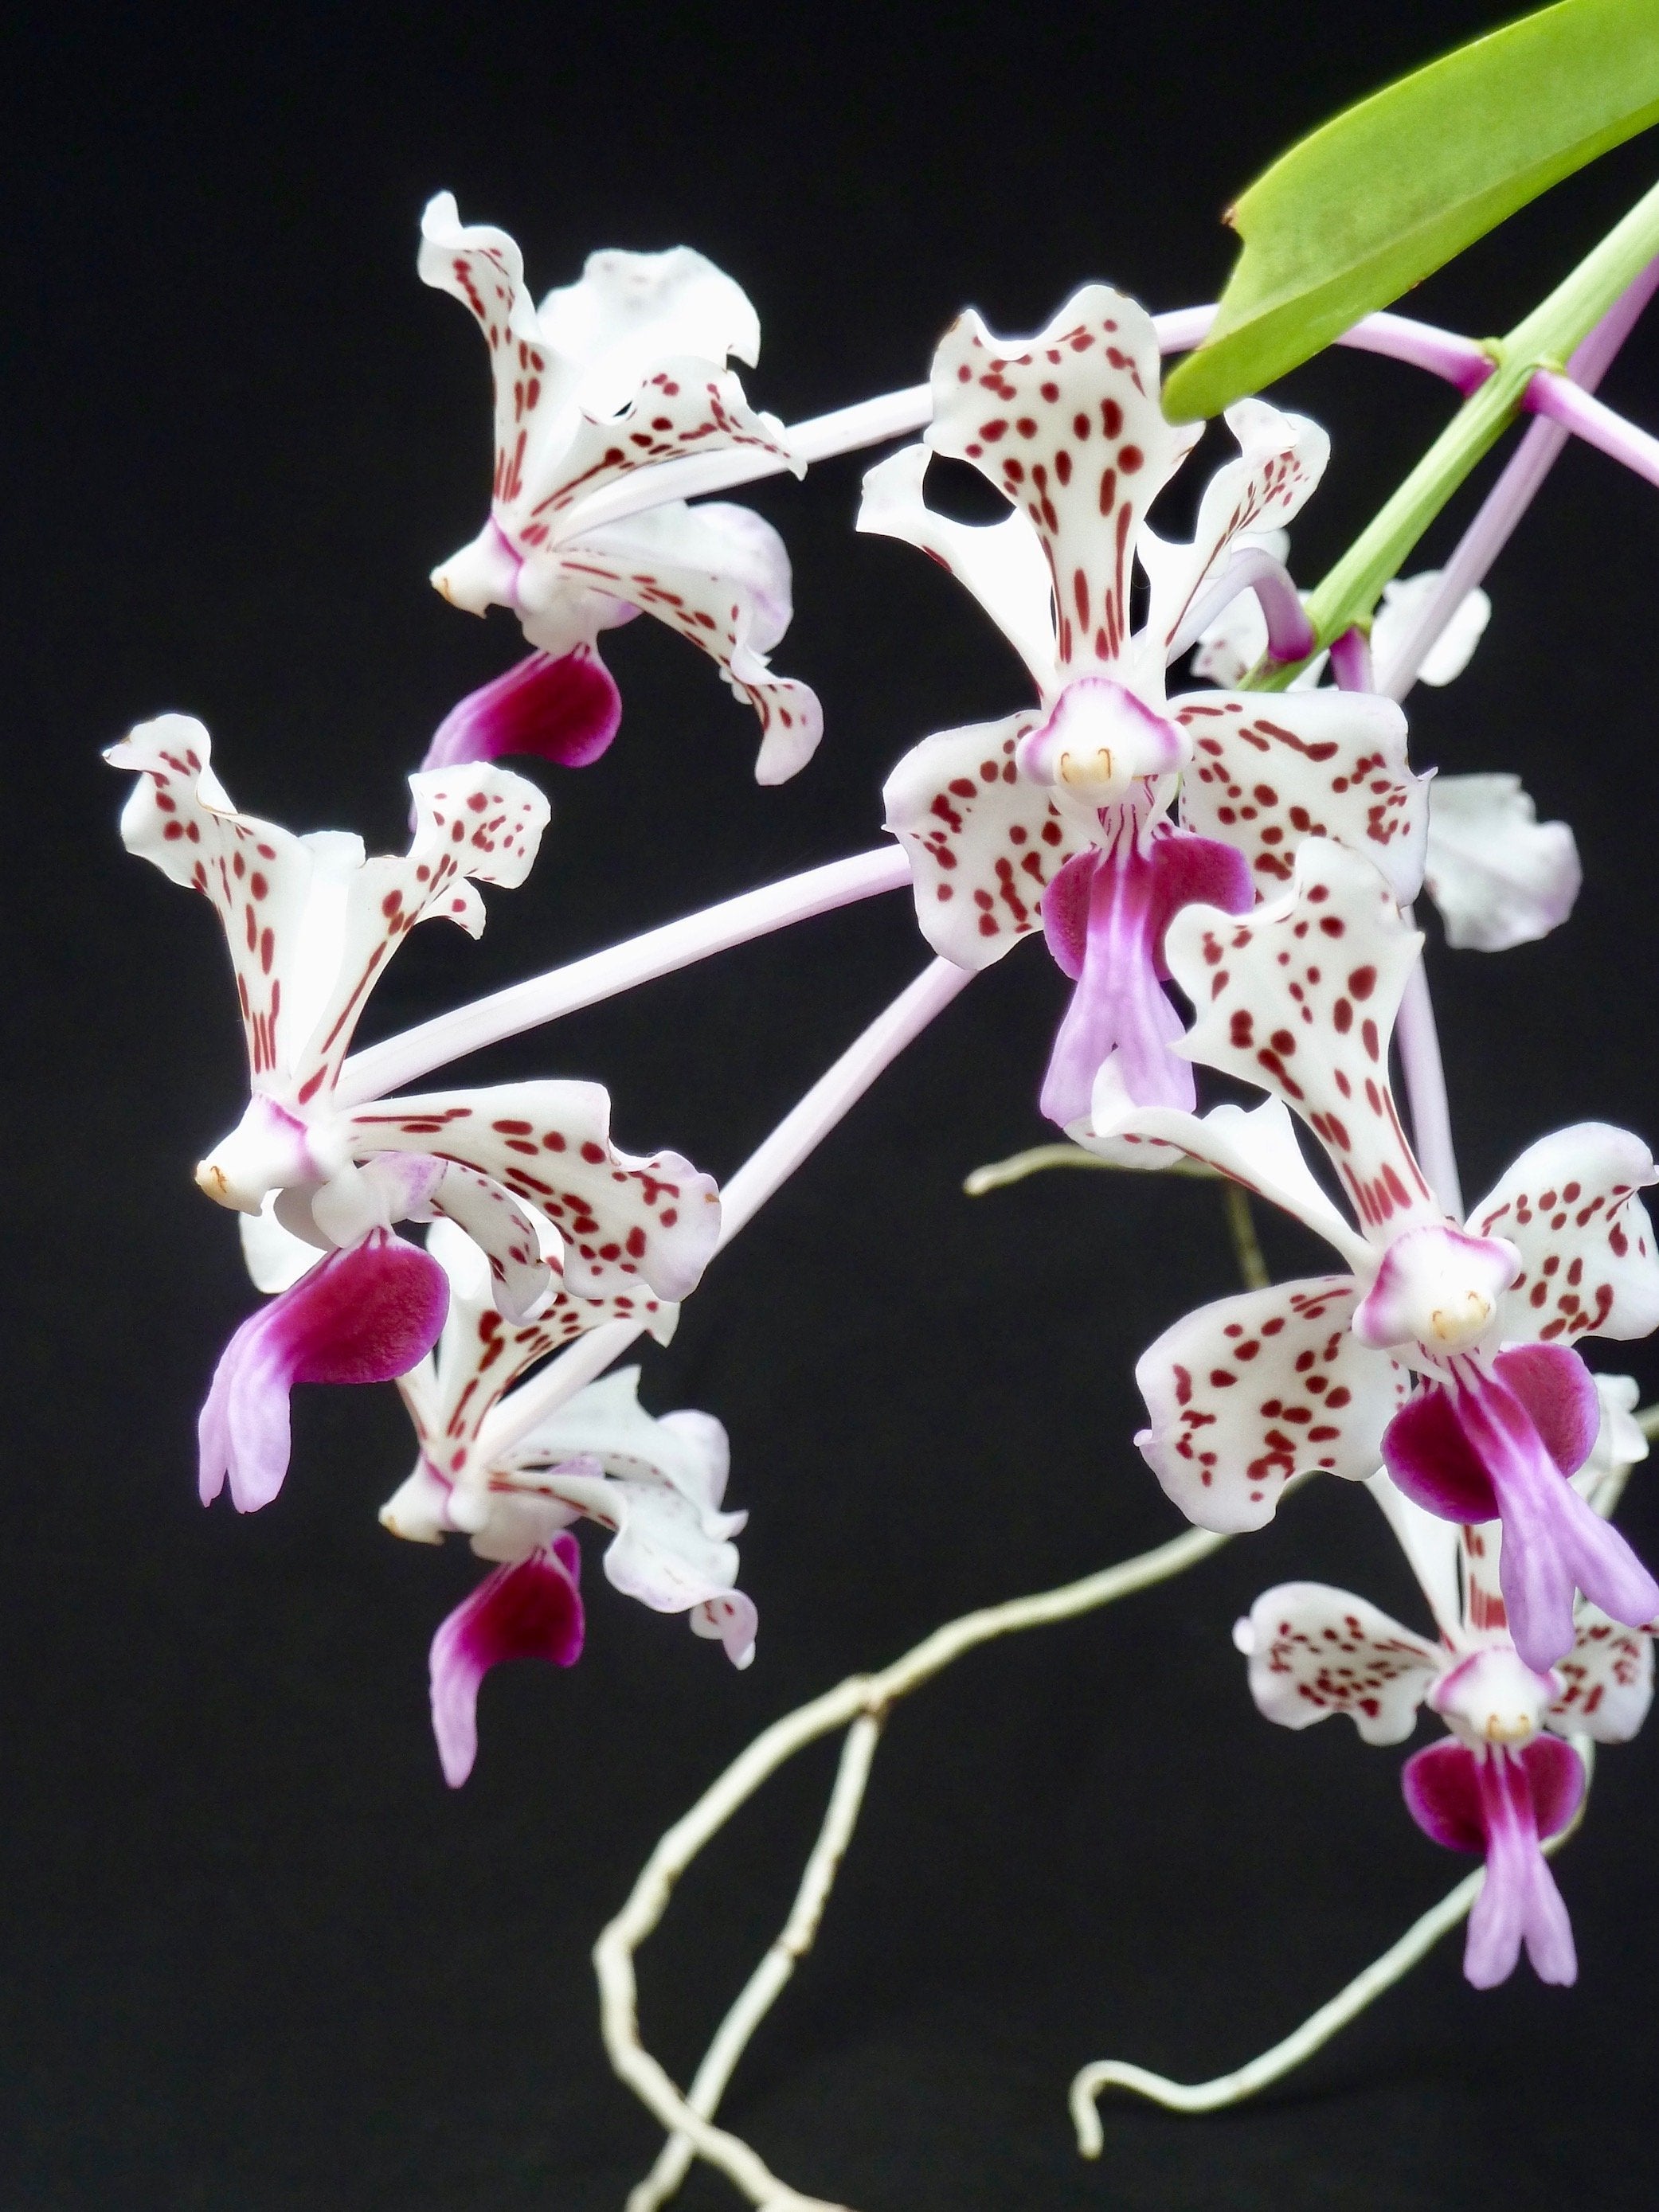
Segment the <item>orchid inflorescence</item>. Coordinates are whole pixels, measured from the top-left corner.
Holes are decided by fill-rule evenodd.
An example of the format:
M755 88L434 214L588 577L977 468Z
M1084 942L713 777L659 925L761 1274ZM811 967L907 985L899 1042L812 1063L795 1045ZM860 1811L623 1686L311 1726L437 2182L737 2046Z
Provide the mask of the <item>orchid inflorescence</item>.
M1571 1922L1541 1850L1581 1806L1591 1744L1629 1739L1649 1706L1659 1584L1607 1517L1647 1443L1630 1380L1586 1365L1587 1341L1644 1338L1659 1324L1659 1259L1641 1194L1659 1176L1643 1139L1600 1122L1543 1134L1472 1208L1458 1195L1412 902L1432 898L1453 947L1492 951L1541 937L1569 917L1581 879L1574 840L1503 772L1444 778L1410 761L1405 690L1459 674L1491 611L1468 567L1380 578L1370 606L1323 629L1290 574L1290 527L1321 483L1330 442L1317 423L1249 395L1225 410L1235 451L1202 486L1190 539L1162 536L1148 518L1200 439L1160 404L1161 358L1202 338L1209 311L1156 319L1118 290L1086 283L1033 336L998 337L969 310L943 337L925 386L793 428L752 406L729 362L756 362L759 324L741 289L696 252L601 252L537 307L505 233L465 224L447 193L425 210L418 272L475 316L490 355L495 448L487 521L432 579L457 607L514 611L530 653L453 709L414 774L408 851L372 859L345 833L298 835L238 811L214 773L206 730L175 714L137 726L106 757L137 778L121 824L126 846L215 905L229 946L250 1069L247 1111L196 1170L201 1189L236 1212L260 1307L223 1351L200 1414L200 1496L270 1505L288 1474L292 1386L395 1380L415 1429L416 1460L380 1515L392 1534L428 1545L464 1536L488 1571L433 1637L430 1700L443 1776L459 1786L475 1764L480 1680L500 1660L581 1654L579 1525L604 1528L607 1580L750 1664L757 1612L738 1585L726 1431L710 1412L645 1410L640 1368L613 1364L642 1334L665 1343L708 1261L890 1060L973 975L1038 936L1073 989L1036 1092L1077 1157L1148 1171L1184 1161L1293 1216L1336 1251L1340 1271L1220 1297L1169 1327L1139 1357L1145 1461L1188 1521L1221 1537L1262 1527L1291 1489L1324 1472L1370 1491L1422 1589L1419 1626L1315 1581L1266 1590L1235 1632L1260 1711L1291 1729L1346 1712L1369 1743L1404 1742L1426 1705L1448 1731L1404 1763L1406 1808L1431 1838L1485 1859L1465 1956L1471 1982L1502 1981L1524 1949L1544 1980L1575 1978ZM483 927L480 890L522 883L549 823L549 800L504 756L578 770L611 744L622 714L600 635L644 612L700 647L759 724L761 783L805 769L825 726L815 695L769 665L792 617L789 560L770 524L704 493L921 429L866 473L857 527L912 544L948 569L1015 649L1032 694L983 722L924 737L886 779L888 847L782 883L350 1056L368 995L416 921ZM825 907L906 885L933 962L724 1190L673 1150L623 1151L605 1089L582 1075L411 1092L408 1082L483 1043ZM1466 343L1376 315L1349 337L1477 385ZM928 505L933 457L974 467L1007 502L1000 522L969 526ZM1582 363L1587 385L1654 286L1650 270L1613 302ZM1200 1068L1261 1095L1198 1109Z

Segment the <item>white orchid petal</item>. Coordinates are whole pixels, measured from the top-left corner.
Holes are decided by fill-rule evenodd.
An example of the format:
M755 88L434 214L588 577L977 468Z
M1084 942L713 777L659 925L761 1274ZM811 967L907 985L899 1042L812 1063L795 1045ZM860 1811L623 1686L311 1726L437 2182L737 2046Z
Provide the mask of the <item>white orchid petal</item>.
M1465 670L1491 619L1491 601L1484 590L1476 587L1461 601L1417 670L1418 679L1438 689L1455 680ZM1371 645L1374 659L1380 668L1387 669L1394 660L1399 645L1405 640L1440 586L1443 572L1432 568L1386 583L1372 623Z
M1651 1223L1638 1193L1659 1180L1649 1147L1635 1134L1607 1124L1589 1121L1558 1131L1540 1139L1518 1157L1487 1197L1471 1211L1468 1225L1479 1235L1504 1238L1521 1253L1522 1270L1502 1302L1502 1330L1510 1340L1573 1343L1584 1334L1629 1340L1647 1335L1659 1324L1659 1260Z
M547 1466L564 1458L591 1457L605 1475L647 1478L671 1486L707 1515L718 1510L729 1468L729 1445L723 1425L712 1416L690 1410L655 1418L637 1403L640 1368L631 1365L616 1370L577 1393L514 1447L507 1464L518 1471Z
M1413 1731L1422 1701L1446 1664L1443 1651L1359 1596L1322 1583L1298 1582L1275 1586L1258 1597L1248 1619L1249 1683L1253 1698L1265 1717L1293 1729L1304 1729L1335 1713L1346 1713L1365 1741L1383 1746L1404 1741Z
M1135 1440L1170 1500L1196 1525L1229 1534L1259 1528L1272 1518L1287 1482L1296 1474L1322 1471L1363 1482L1378 1466L1382 1434L1408 1390L1409 1376L1395 1361L1362 1344L1349 1329L1358 1288L1351 1276L1331 1276L1283 1284L1212 1303L1182 1318L1146 1349L1134 1370L1151 1420Z
M1433 1515L1399 1489L1385 1469L1380 1468L1367 1479L1366 1486L1385 1516L1422 1589L1437 1626L1449 1639L1460 1636L1462 1625L1459 1564L1462 1540L1459 1525Z
M1204 1163L1299 1219L1358 1266L1367 1263L1367 1247L1319 1186L1301 1150L1291 1115L1280 1100L1270 1097L1252 1110L1226 1103L1200 1117L1173 1109L1138 1106L1129 1098L1115 1063L1108 1061L1096 1081L1090 1117L1067 1132L1081 1146L1122 1167L1157 1170L1182 1156Z
M590 254L578 282L550 291L540 303L538 317L542 337L560 359L580 373L581 404L598 410L635 391L653 363L674 356L690 356L722 364L732 355L751 367L758 361L761 330L755 309L740 286L697 251L684 246L653 253L605 249Z
M610 1096L597 1084L552 1079L377 1102L342 1117L360 1154L394 1151L428 1154L476 1170L557 1226L564 1240L564 1285L584 1299L647 1287L660 1297L683 1297L696 1282L717 1239L720 1217L717 1186L678 1154L664 1151L644 1158L625 1154L610 1139Z
M505 491L497 485L491 512L516 553L526 557L581 535L581 508L595 493L642 468L695 453L746 447L766 453L796 469L780 422L749 405L737 376L708 361L692 357L656 358L617 410L596 415L577 409L558 443L550 443L538 458L510 466Z
M1329 434L1309 418L1285 413L1259 398L1246 398L1226 410L1226 423L1240 446L1239 457L1215 471L1201 498L1194 538L1188 544L1169 544L1146 532L1139 549L1152 584L1146 631L1160 651L1168 649L1207 585L1218 577L1241 539L1259 540L1291 520L1316 487L1329 459Z
M960 966L978 970L1000 959L1019 938L1040 928L1042 893L1080 846L1079 831L1054 803L1048 788L1020 774L1014 758L1019 741L1039 718L1028 713L1000 721L940 732L922 741L901 760L883 787L886 826L906 847L914 876L918 924L933 949Z
M788 780L811 759L823 732L823 714L816 695L803 683L773 674L766 659L790 620L790 576L787 554L771 526L744 509L720 505L706 508L674 504L580 536L559 550L559 573L568 584L635 605L713 657L734 694L756 712L763 732L756 780L769 785Z
M1600 1742L1623 1742L1637 1735L1651 1705L1654 1687L1653 1638L1644 1630L1622 1626L1583 1598L1575 1609L1576 1634L1572 1650L1555 1666L1563 1687L1547 1715L1547 1725L1563 1735L1586 1734Z
M1024 515L1014 512L997 524L972 526L938 514L925 503L924 482L930 457L929 447L917 444L894 453L866 472L856 527L862 532L884 535L909 544L937 561L971 593L1022 659L1041 692L1051 691L1056 684L1056 641L1052 578L1038 538Z
M1534 802L1513 774L1481 774L1436 778L1430 790L1425 885L1443 915L1448 943L1455 948L1498 951L1545 937L1569 916L1582 885L1582 868L1572 830L1565 822L1538 823Z
M1195 677L1222 688L1233 689L1265 654L1268 641L1267 624L1255 592L1247 588L1239 592L1200 633L1190 670Z
M1244 852L1261 896L1269 896L1291 881L1296 850L1308 836L1329 837L1368 859L1380 870L1397 902L1408 904L1421 886L1431 802L1430 780L1413 775L1407 762L1407 720L1395 702L1373 694L1330 689L1283 694L1267 702L1258 694L1219 691L1186 695L1170 702L1170 713L1189 733L1194 764L1182 781L1179 811L1183 827Z

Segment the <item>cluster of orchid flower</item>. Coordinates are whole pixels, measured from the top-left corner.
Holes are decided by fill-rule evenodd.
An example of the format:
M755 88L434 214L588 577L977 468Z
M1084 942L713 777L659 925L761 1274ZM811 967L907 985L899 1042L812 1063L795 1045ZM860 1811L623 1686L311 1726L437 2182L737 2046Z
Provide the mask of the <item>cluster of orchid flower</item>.
M404 856L370 859L349 835L295 835L237 811L210 768L207 732L176 714L140 726L107 757L138 776L121 825L127 847L210 899L226 928L246 1034L252 1094L244 1118L197 1170L207 1194L240 1212L249 1273L270 1298L223 1352L201 1415L201 1496L263 1508L285 1478L294 1383L396 1380L416 1431L416 1465L381 1513L393 1534L430 1544L459 1532L492 1571L438 1630L430 1652L434 1723L447 1779L470 1772L483 1674L516 1655L572 1663L584 1639L575 1524L598 1522L611 1584L751 1660L757 1613L739 1589L724 1430L709 1413L645 1412L635 1368L604 1370L641 1332L662 1340L720 1243L900 1046L968 978L1037 933L1073 988L1041 1086L1042 1110L1083 1148L1127 1168L1194 1161L1292 1214L1336 1249L1345 1272L1246 1291L1189 1314L1141 1357L1142 1454L1181 1512L1212 1531L1260 1528L1292 1484L1322 1470L1369 1486L1422 1585L1431 1633L1317 1583L1269 1589L1235 1632L1262 1713L1293 1728L1346 1711L1369 1742L1402 1741L1426 1702L1450 1732L1405 1765L1407 1805L1430 1837L1486 1858L1465 1961L1474 1983L1503 1979L1525 1948L1543 1978L1573 1979L1573 1937L1540 1846L1571 1820L1584 1789L1583 1742L1630 1737L1649 1705L1659 1586L1606 1518L1644 1443L1627 1378L1590 1375L1579 1340L1644 1336L1659 1322L1659 1261L1638 1193L1659 1177L1642 1140L1599 1123L1542 1137L1465 1218L1448 1156L1419 1164L1389 1085L1395 1024L1423 986L1410 902L1427 888L1455 945L1493 951L1543 935L1569 914L1579 884L1573 839L1502 774L1432 780L1407 766L1406 717L1370 674L1437 586L1432 574L1392 585L1373 626L1315 659L1285 532L1322 477L1328 440L1314 422L1249 398L1226 416L1237 450L1203 489L1190 541L1159 537L1147 512L1197 443L1160 408L1160 355L1201 335L1090 283L1032 338L998 339L969 312L943 338L909 423L927 434L870 470L858 524L929 553L975 597L1029 669L1036 700L999 720L927 737L892 770L884 796L895 846L699 948L905 882L935 962L906 1012L733 1197L673 1152L623 1152L599 1085L562 1079L386 1097L386 1050L347 1058L369 991L409 928L436 915L481 929L480 883L512 887L532 865L549 805L501 755L581 768L611 742L621 713L599 635L647 611L701 646L762 726L758 780L776 783L807 764L823 728L817 700L767 665L791 617L789 562L775 531L745 508L680 495L817 459L810 442L750 406L727 359L756 360L757 318L738 287L694 252L595 254L580 281L533 306L512 240L461 222L447 194L427 210L419 272L469 307L487 337L495 383L495 475L489 522L433 579L459 607L513 609L532 653L448 715L413 777L414 834ZM967 526L925 503L931 456L972 464L1009 504L995 526ZM1487 609L1478 591L1458 605L1421 674L1447 682L1474 651ZM1198 1065L1266 1094L1196 1112ZM401 1064L419 1070L488 1040L476 1022ZM1295 1122L1310 1128L1346 1213L1309 1164ZM1167 671L1189 652L1197 687L1170 696ZM891 412L844 443L892 438ZM544 1018L522 1005L490 1036Z

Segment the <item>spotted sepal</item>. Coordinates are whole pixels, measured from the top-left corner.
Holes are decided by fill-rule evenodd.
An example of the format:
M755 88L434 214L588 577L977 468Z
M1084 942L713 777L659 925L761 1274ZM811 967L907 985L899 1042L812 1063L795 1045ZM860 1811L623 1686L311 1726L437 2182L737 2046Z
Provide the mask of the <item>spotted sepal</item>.
M719 1237L720 1209L716 1185L678 1155L666 1151L641 1159L621 1152L610 1140L610 1098L602 1086L579 1081L545 1080L383 1102L356 1109L346 1118L361 1149L417 1151L476 1168L550 1221L564 1239L564 1285L573 1295L593 1299L623 1289L647 1287L660 1298L680 1299L696 1285Z
M1462 1626L1466 1638L1477 1639L1509 1638L1509 1612L1501 1589L1500 1569L1503 1530L1499 1522L1459 1524L1459 1564Z
M519 1496L541 1496L574 1508L617 1534L604 1559L606 1576L616 1588L661 1612L684 1612L732 1598L748 1604L734 1589L738 1562L732 1540L746 1524L747 1514L721 1510L730 1460L728 1438L718 1419L689 1409L654 1419L637 1404L638 1368L629 1366L589 1385L515 1446L494 1474ZM744 1641L727 1646L737 1664L747 1663ZM754 1642L752 1616L745 1644Z
M1129 640L1129 596L1137 533L1149 506L1189 451L1197 432L1170 426L1159 405L1160 357L1156 331L1142 307L1107 287L1095 283L1075 293L1045 331L1029 339L998 338L970 309L945 334L933 363L933 421L927 441L934 451L972 463L1035 528L1048 562L1057 610L1059 665L1072 672L1118 662Z
M1151 583L1147 630L1157 644L1167 652L1206 588L1219 577L1236 541L1243 534L1281 530L1301 509L1322 478L1329 457L1329 434L1309 418L1285 413L1258 398L1246 398L1227 410L1224 420L1240 447L1239 457L1212 474L1202 495L1194 536L1188 544L1170 544L1146 531L1139 549Z
M1289 1729L1302 1729L1334 1713L1346 1713L1367 1743L1383 1745L1402 1742L1413 1733L1425 1695L1448 1663L1444 1648L1416 1634L1361 1597L1322 1583L1296 1581L1265 1591L1235 1630L1235 1642L1248 1658L1250 1694L1264 1717Z
M733 693L756 712L763 735L756 768L757 781L770 786L788 779L809 761L823 734L823 709L806 684L772 673L766 657L787 623L787 566L781 618L776 583L758 573L753 559L732 560L729 530L724 545L712 543L702 509L674 506L586 536L559 550L556 585L566 579L586 591L639 608L674 629L714 659ZM538 580L533 565L526 569L521 586L527 636L538 642L534 608Z
M744 448L771 453L801 475L805 465L793 462L781 422L750 407L736 375L704 360L678 358L655 364L623 410L599 419L578 413L567 440L532 473L514 472L495 495L496 518L517 550L527 557L580 530L580 504L600 489L643 466L705 451Z
M939 733L924 740L901 760L884 786L886 828L906 846L912 870L919 927L933 950L963 967L977 970L994 963L1021 937L1042 927L1042 893L1079 848L1077 830L1054 805L1048 788L1021 775L1014 759L1019 740L1039 718L1029 714Z
M1257 1528L1272 1518L1286 1482L1297 1473L1329 1472L1355 1481L1367 1479L1380 1463L1382 1434L1409 1388L1407 1373L1393 1359L1361 1344L1349 1330L1357 1285L1344 1275L1287 1283L1211 1304L1174 1324L1141 1356L1135 1370L1151 1422L1135 1440L1170 1500L1195 1524L1227 1534Z
M252 1089L308 1106L336 1077L372 984L407 931L428 915L445 915L477 936L485 913L470 878L511 886L524 880L550 812L544 797L520 777L486 762L413 775L416 828L407 855L367 859L356 836L325 831L301 837L236 810L210 769L209 735L198 722L173 714L140 726L105 755L112 765L142 774L121 819L126 846L211 900L227 932L246 1038Z
M1429 818L1429 779L1415 776L1407 763L1407 720L1397 703L1376 695L1329 689L1264 698L1258 693L1200 692L1174 700L1170 712L1191 737L1194 762L1183 779L1179 809L1183 827L1233 846L1247 856L1259 896L1271 896L1291 880L1295 851L1306 836L1331 838L1374 862L1399 903L1409 903L1422 887Z
M1502 1333L1510 1340L1570 1341L1583 1334L1630 1340L1648 1335L1659 1322L1659 1267L1651 1223L1638 1193L1659 1180L1648 1146L1629 1132L1601 1123L1583 1123L1553 1133L1527 1149L1471 1214L1470 1227L1479 1235L1504 1238L1522 1254L1522 1271L1503 1299Z
M356 839L304 840L272 823L238 812L210 767L210 741L205 727L192 718L171 714L136 727L104 757L112 766L139 775L121 817L121 836L129 852L149 860L175 882L204 894L223 925L234 971L254 1087L273 1089L285 1072L304 1012L294 971L301 958L313 876L320 870L340 878L363 864L363 848Z
M459 1226L483 1254L489 1269L495 1301L503 1316L521 1322L544 1300L551 1279L551 1267L543 1253L536 1222L499 1182L460 1162L447 1161L429 1202L432 1211Z
M1547 1724L1562 1735L1586 1734L1601 1742L1623 1742L1635 1736L1644 1719L1653 1698L1653 1637L1644 1629L1625 1627L1581 1596L1575 1609L1576 1633L1572 1650L1554 1667L1564 1688L1547 1711Z
M284 1088L303 1107L334 1085L371 988L404 937L421 921L441 915L476 938L484 927L485 911L476 881L513 889L526 880L550 812L546 797L526 779L492 763L478 762L410 775L415 827L407 854L369 859L335 879L333 898L319 897L311 921L311 958L300 981L307 1004Z
M1197 1011L1185 1048L1194 1059L1277 1094L1307 1122L1326 1148L1368 1237L1384 1242L1410 1224L1443 1218L1403 1133L1388 1079L1388 1049L1401 994L1423 940L1402 919L1386 883L1370 862L1321 837L1300 845L1291 890L1240 920L1196 904L1176 915L1166 936L1167 964Z
M462 226L453 194L436 195L424 211L417 269L422 282L459 300L471 312L489 346L493 385L495 460L492 502L509 505L536 477L548 447L556 452L567 431L571 371L549 347L524 280L521 252L508 234L488 226Z
M456 1225L440 1220L428 1236L428 1251L442 1264L451 1285L450 1308L441 1337L431 1358L399 1382L426 1461L447 1485L464 1482L472 1474L474 1453L480 1427L489 1411L528 1370L594 1327L615 1320L642 1323L659 1342L669 1341L679 1309L638 1284L598 1299L575 1298L562 1289L561 1238L544 1223L543 1249L555 1290L532 1317L516 1322L503 1317L492 1301L492 1279L479 1254Z

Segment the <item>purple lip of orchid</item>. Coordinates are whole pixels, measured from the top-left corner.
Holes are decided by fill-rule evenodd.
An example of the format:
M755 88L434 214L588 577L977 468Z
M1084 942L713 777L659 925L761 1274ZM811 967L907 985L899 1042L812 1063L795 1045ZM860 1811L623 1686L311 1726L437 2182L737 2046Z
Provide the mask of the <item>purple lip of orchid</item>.
M471 1773L477 1751L477 1700L483 1676L492 1667L514 1658L538 1657L564 1668L574 1664L583 1650L586 1622L579 1589L580 1552L574 1537L562 1533L527 1559L498 1567L444 1620L434 1636L429 1661L433 1726L445 1779L451 1788L460 1788Z
M1185 1031L1181 1018L1164 988L1163 939L1170 918L1183 903L1198 897L1236 913L1248 910L1255 898L1248 864L1233 848L1175 830L1144 841L1128 809L1122 808L1118 832L1109 849L1087 848L1061 867L1044 894L1041 912L1049 951L1077 986L1055 1039L1042 1093L1042 1110L1063 1128L1086 1115L1098 1072L1115 1055L1127 1093L1138 1103L1191 1109L1195 1097L1192 1063L1176 1050Z
M1600 1415L1593 1382L1577 1353L1554 1344L1516 1346L1485 1361L1464 1356L1450 1362L1449 1382L1431 1382L1396 1414L1381 1441L1384 1464L1404 1492L1436 1515L1468 1523L1499 1520L1504 1532L1498 1574L1510 1628L1526 1665L1545 1673L1573 1646L1575 1586L1616 1620L1636 1626L1659 1614L1659 1585L1620 1536L1565 1480L1583 1465L1595 1443Z
M1576 1953L1568 1914L1539 1844L1567 1827L1583 1798L1585 1774L1576 1751L1559 1738L1544 1734L1516 1751L1500 1743L1480 1749L1450 1740L1427 1747L1406 1763L1401 1784L1411 1815L1431 1838L1453 1850L1485 1855L1486 1877L1469 1916L1464 1966L1466 1978L1477 1988L1492 1988L1513 1972L1523 1945L1540 1979L1561 1986L1577 1978Z
M449 1302L445 1272L426 1254L384 1231L353 1249L327 1254L295 1285L241 1324L222 1356L200 1417L200 1496L210 1504L228 1479L233 1501L239 1511L258 1510L276 1497L287 1471L290 1449L289 1393L297 1382L358 1383L389 1380L405 1373L431 1348L441 1330Z
M428 769L510 755L533 755L565 767L586 767L599 758L612 742L621 722L621 699L617 685L596 653L584 645L560 656L538 651L489 683L464 697L438 726L422 764Z

